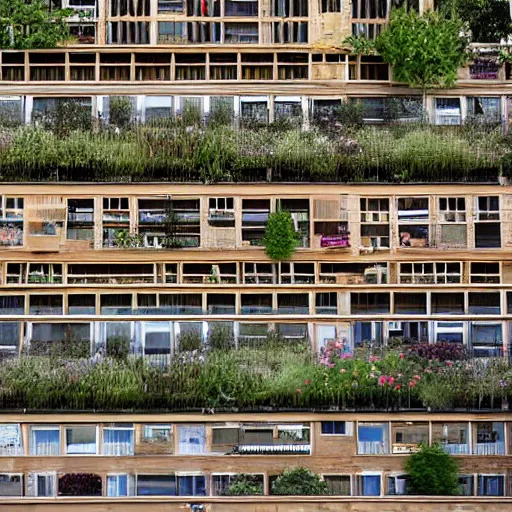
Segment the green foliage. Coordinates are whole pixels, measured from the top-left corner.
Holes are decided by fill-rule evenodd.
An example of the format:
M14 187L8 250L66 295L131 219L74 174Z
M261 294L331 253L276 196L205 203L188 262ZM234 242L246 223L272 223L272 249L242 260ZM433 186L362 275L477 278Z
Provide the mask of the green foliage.
M179 335L178 340L178 346L180 351L185 352L190 352L200 350L202 345L202 338L200 332L188 332Z
M369 55L374 54L376 50L375 45L375 41L368 38L363 34L356 35L358 36L352 35L346 38L342 43L351 46L351 53L355 55Z
M107 356L117 360L126 360L130 353L130 339L122 336L114 336L107 339L106 348L106 352Z
M263 243L265 247L265 252L272 260L282 260L289 259L297 247L298 239L298 235L295 230L293 221L291 215L288 211L278 211L270 214L267 222L265 234L263 239Z
M109 108L110 112L110 124L115 126L120 129L126 128L132 123L133 115L133 106L131 101L129 97L116 96L112 96L110 99L110 104Z
M51 131L58 137L67 137L71 132L79 130L90 130L92 127L91 107L84 104L78 99L68 99L60 100L59 98L55 109L34 116L32 121L40 122L45 130Z
M70 39L69 26L64 19L73 14L73 9L61 9L50 12L47 6L43 0L0 0L0 49L39 49L54 48Z
M237 474L232 479L229 486L226 490L225 495L230 496L242 496L263 495L263 483L261 478L257 475L241 474Z
M458 69L466 63L469 57L467 49L469 41L463 34L464 24L457 18L447 18L438 12L434 11L427 11L424 15L420 15L414 10L408 11L404 8L391 11L389 25L376 40L376 48L378 52L393 68L393 78L397 81L406 83L410 86L420 88L424 91L434 88L444 88L451 87L455 84Z
M445 496L458 495L460 491L458 481L458 473L459 467L457 462L454 457L447 453L437 444L430 447L424 443L418 452L410 455L405 463L404 468L408 476L408 493L415 495L428 495Z
M472 42L485 43L498 43L502 38L506 39L512 32L512 22L510 16L510 8L508 0L442 0L438 8L448 16L456 15L466 24L471 32Z
M300 495L304 496L327 495L328 493L327 483L321 479L319 475L303 467L296 467L298 468L288 469L276 479L272 487L272 494L277 495Z

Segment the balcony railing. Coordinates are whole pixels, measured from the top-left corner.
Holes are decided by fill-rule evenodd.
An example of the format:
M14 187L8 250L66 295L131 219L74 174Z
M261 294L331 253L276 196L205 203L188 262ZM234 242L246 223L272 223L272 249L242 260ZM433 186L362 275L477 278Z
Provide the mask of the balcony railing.
M382 441L358 441L358 454L363 455L380 455L389 454L389 449L387 446L387 444Z
M258 455L273 454L296 454L301 455L310 454L311 450L311 444L286 444L284 445L240 445L234 448L234 453L245 454L254 454Z
M446 443L448 444L441 444L441 446L445 452L450 454L453 455L463 455L468 454L470 453L469 444L450 444Z
M505 442L490 442L488 443L476 443L474 449L474 454L477 455L505 455Z

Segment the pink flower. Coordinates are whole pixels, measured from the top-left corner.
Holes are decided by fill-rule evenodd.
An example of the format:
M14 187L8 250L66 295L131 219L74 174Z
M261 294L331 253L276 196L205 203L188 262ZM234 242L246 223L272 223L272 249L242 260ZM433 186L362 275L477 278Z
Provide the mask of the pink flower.
M404 359L405 358L405 354L404 353L400 353L399 355L400 359Z
M379 377L378 384L379 386L383 386L385 385L387 381L387 377L383 375Z
M421 380L421 377L419 375L415 375L412 377L416 380Z
M397 390L397 391L401 389L401 384L400 386L399 384L395 386L395 390Z
M306 379L305 381L305 385L307 385L311 384L311 380L310 379Z
M389 377L388 380L389 385L391 386L393 385L395 381L394 377Z
M446 361L446 366L450 367L453 366L454 363L451 361Z
M413 388L416 386L416 382L413 380L412 379L409 383L409 385L412 389Z

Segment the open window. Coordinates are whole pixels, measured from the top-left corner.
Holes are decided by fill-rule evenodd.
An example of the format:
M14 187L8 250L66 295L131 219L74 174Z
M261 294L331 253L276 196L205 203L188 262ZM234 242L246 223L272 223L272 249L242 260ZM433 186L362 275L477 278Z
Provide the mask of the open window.
M475 248L497 248L501 247L500 208L499 196L480 196L476 198L475 244Z
M68 199L67 230L67 239L72 240L94 240L94 199Z
M428 423L414 422L394 422L392 425L392 454L405 454L417 452L421 444L429 442L429 427Z
M426 197L406 197L404 198L399 198L397 203L398 213L399 247L429 247L430 243L429 228L429 199Z
M477 455L483 455L487 456L492 455L505 455L505 450L504 427L504 422L490 422L476 422L472 424L473 430L473 453Z
M350 295L351 299L351 314L356 315L388 314L390 313L390 294L378 292L379 293L356 293L352 292Z
M413 262L409 263L399 263L399 278L401 284L456 284L461 283L462 273L462 264L459 262L437 262L433 263L429 262Z
M470 453L469 438L469 425L467 422L451 423L432 423L432 441L440 444L444 451L453 455L466 455Z
M235 227L234 197L210 197L209 199L208 224L213 227Z
M97 453L97 427L93 425L89 426L69 426L65 427L66 454L71 455L93 455Z
M361 245L364 247L371 247L375 249L387 249L390 247L389 198L360 198L360 211L361 221L360 225L361 233Z
M321 284L346 284L350 285L357 284L388 284L388 271L386 263L340 263L320 262L320 274L319 276Z
M266 199L242 199L242 244L252 246L261 245L261 240L265 234L266 226L270 212L270 200Z

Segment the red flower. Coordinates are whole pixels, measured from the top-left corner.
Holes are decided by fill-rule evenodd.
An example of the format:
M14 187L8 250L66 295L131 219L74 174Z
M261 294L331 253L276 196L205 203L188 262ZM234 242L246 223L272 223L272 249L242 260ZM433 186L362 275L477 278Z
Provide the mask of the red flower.
M308 380L305 380L305 385L307 385L311 384L311 380L310 379L306 379Z
M400 359L404 359L405 358L405 354L404 353L400 353L399 355Z
M416 382L413 380L411 380L409 384L410 387L413 388L416 386Z
M383 375L379 377L378 384L379 386L383 386L385 385L387 381L387 377Z
M395 390L397 390L397 391L401 389L401 384L400 386L399 384L395 386Z
M446 361L446 366L450 367L453 366L454 363L451 361Z
M421 380L421 377L419 375L415 375L412 377L416 380Z

